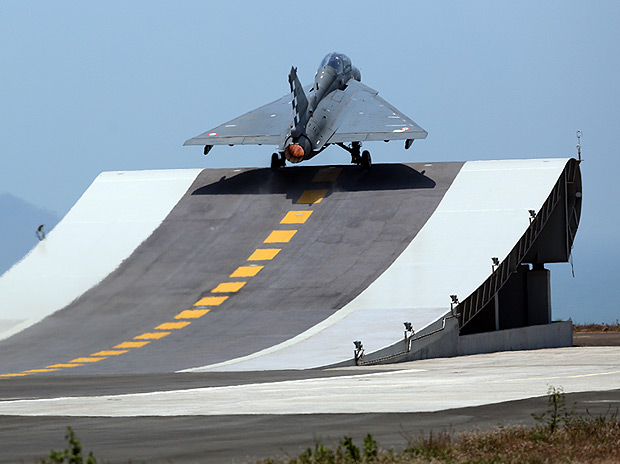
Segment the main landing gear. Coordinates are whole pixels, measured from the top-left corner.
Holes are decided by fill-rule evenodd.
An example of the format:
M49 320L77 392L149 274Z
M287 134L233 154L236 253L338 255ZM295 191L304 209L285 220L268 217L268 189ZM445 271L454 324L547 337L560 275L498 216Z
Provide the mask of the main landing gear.
M271 170L276 171L280 168L284 167L286 163L285 157L283 153L277 154L279 153L273 153L271 157Z
M343 143L338 143L337 145L349 152L351 155L351 162L355 164L360 165L366 170L370 170L372 162L370 152L365 150L361 153L361 142L352 142L351 146L344 145Z
M361 153L360 165L366 170L369 170L371 167L371 156L369 151L365 150Z

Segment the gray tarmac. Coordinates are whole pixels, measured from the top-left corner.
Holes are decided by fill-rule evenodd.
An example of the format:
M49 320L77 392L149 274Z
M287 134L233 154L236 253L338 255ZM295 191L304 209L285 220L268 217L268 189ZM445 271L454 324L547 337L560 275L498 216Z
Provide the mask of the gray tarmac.
M334 447L343 436L352 436L357 444L369 433L385 448L401 449L422 433L445 431L455 433L463 431L492 429L500 425L528 425L536 423L530 413L543 413L548 408L546 396L475 407L454 409L429 413L420 413L277 415L249 415L194 417L90 418L0 416L0 463L31 463L48 456L51 449L64 449L66 443L63 438L67 426L71 426L87 452L91 450L100 461L114 463L203 463L252 462L269 457L295 456L317 440ZM615 413L620 407L620 390L566 394L566 403L569 408L576 402L576 413L598 415Z
M47 375L20 377L0 381L0 401L27 399L44 399L64 397L115 395L161 391L186 390L211 387L224 387L296 380L319 379L382 372L386 369L361 368L354 372L345 369L268 371L227 372L185 373L129 374L85 375Z
M358 443L369 432L383 447L400 449L423 432L486 430L499 426L534 424L532 413L540 414L548 409L546 393L550 385L566 389L566 405L570 410L576 401L576 414L615 414L620 404L618 347L582 347L484 354L455 358L434 359L374 367L295 371L69 376L31 376L3 380L0 384L0 462L33 462L47 455L51 449L63 449L65 428L71 425L87 451L92 450L99 459L113 463L142 462L150 463L249 462L268 457L295 455L318 440L333 447L345 435L354 437ZM309 400L314 413L259 412L266 402L291 406L302 412ZM434 402L436 410L397 412L413 407L424 408ZM371 412L379 401L390 408L382 412ZM102 417L115 411L121 412L122 417ZM477 406L453 407L474 402ZM502 401L508 397L522 399ZM331 408L339 413L326 413Z

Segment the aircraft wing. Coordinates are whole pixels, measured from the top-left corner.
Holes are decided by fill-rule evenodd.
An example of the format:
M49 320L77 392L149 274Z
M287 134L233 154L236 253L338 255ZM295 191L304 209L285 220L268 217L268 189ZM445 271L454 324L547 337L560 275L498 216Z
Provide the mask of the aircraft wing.
M292 96L288 94L277 100L253 110L243 115L214 128L202 134L185 141L184 145L211 145L256 144L279 145L282 134L286 131L291 120L291 104Z
M355 80L351 79L345 89L341 104L346 105L339 113L332 127L335 131L327 141L327 143L341 143L388 140L425 139L428 133L409 118L379 96L377 91Z

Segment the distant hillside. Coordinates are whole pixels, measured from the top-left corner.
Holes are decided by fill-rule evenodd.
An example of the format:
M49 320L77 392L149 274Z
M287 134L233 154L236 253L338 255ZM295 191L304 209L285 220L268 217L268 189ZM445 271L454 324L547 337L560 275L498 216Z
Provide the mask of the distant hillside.
M7 270L24 256L35 246L38 241L35 233L39 225L44 224L47 233L59 222L60 218L55 214L32 205L21 199L9 194L0 194L0 275Z

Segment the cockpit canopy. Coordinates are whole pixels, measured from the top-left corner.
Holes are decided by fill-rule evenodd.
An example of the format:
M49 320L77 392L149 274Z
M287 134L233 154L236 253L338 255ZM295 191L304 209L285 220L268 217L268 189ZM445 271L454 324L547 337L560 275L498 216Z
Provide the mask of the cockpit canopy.
M350 58L341 53L333 52L324 57L324 58L321 62L319 69L324 66L328 66L332 68L339 74L350 71L351 69L351 62Z

